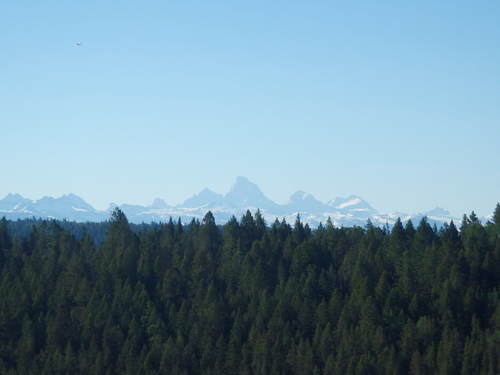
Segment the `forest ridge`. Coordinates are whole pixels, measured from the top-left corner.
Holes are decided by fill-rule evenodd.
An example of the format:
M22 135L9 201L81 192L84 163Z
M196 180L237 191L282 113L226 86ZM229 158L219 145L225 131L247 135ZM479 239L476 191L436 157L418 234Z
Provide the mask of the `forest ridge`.
M217 226L210 210L201 221L194 219L186 226L179 220L134 231L122 210L114 209L102 245L97 249L89 232L77 238L55 221L37 221L25 237L12 237L9 228L15 224L3 218L0 222L0 374L422 374L499 374L500 364L500 207L497 203L491 220L484 224L473 214L464 216L458 228L453 221L438 228L431 226L425 217L418 222L396 220L394 226L376 227L368 220L363 227L337 227L329 220L314 231L297 216L292 226L284 220L267 223L258 210L254 215L249 210L239 219L232 217L223 227Z

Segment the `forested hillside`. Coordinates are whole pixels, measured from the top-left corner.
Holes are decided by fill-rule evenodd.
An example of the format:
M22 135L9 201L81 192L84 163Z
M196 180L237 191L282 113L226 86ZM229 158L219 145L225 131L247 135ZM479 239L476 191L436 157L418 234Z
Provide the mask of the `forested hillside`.
M9 220L0 220L0 374L371 374L500 374L500 205L497 205L491 222L481 223L474 214L465 217L458 227L452 222L439 229L431 227L425 218L418 223L396 221L394 227L378 228L368 221L365 227L336 228L329 222L313 231L298 218L293 226L281 220L266 224L259 212L230 220L221 228L216 226L210 211L201 222L194 220L188 225L172 221L134 231L122 211L114 210L98 249L88 231L75 236L56 221L37 221L24 236L12 236Z

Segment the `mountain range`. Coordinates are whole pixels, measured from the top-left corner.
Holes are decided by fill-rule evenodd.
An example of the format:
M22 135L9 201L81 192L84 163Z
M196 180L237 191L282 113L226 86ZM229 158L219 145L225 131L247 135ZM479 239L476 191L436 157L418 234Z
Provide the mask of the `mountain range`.
M124 204L119 206L111 203L106 210L96 210L82 198L73 194L69 194L56 198L46 196L38 200L27 199L18 194L9 194L0 201L0 215L12 220L26 218L56 219L83 222L98 222L108 220L111 212L115 207L120 208L132 223L166 222L171 218L176 221L179 217L184 224L195 218L201 220L210 209L218 224L225 224L233 215L239 220L248 209L254 214L258 208L268 224L283 219L288 223L293 224L299 214L302 222L307 223L313 228L330 219L337 226L364 226L369 218L375 226L392 225L399 217L403 222L411 218L415 225L423 216L427 216L429 222L439 225L450 220L459 221L459 218L451 217L449 212L439 207L427 212L414 214L394 213L382 213L371 207L369 203L358 196L352 195L346 198L337 198L323 203L304 191L298 191L291 196L287 204L278 204L267 198L256 184L243 177L238 177L229 192L224 195L216 193L207 188L176 206L171 206L158 197L150 206Z

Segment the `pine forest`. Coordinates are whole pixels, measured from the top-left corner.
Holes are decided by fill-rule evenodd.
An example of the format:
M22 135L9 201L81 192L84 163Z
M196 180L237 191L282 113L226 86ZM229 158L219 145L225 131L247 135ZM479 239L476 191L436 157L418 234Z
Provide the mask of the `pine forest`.
M123 211L115 208L107 222L82 224L45 220L0 220L0 374L7 374L308 374L489 374L500 374L500 207L498 203L489 222L482 223L475 214L465 215L461 223L447 223L439 228L430 225L425 217L418 223L397 221L393 226L376 227L369 220L364 227L335 227L330 220L313 230L298 217L290 224L284 220L266 223L259 211L232 218L223 226L217 226L211 211L201 220L131 225Z

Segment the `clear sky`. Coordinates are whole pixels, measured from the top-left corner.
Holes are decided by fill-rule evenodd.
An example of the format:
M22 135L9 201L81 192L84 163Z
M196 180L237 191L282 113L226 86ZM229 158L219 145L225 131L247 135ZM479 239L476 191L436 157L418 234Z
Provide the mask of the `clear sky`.
M148 205L158 196L173 206L206 188L225 195L240 174L255 182L270 199L284 204L295 191L304 190L323 202L356 193L380 211L425 212L439 205L459 217L474 210L479 216L491 214L500 197L500 1L159 1L17 1L5 1L0 10L0 126L2 158L0 165L0 199L10 192L34 199L74 192L98 209L104 209L109 202Z

